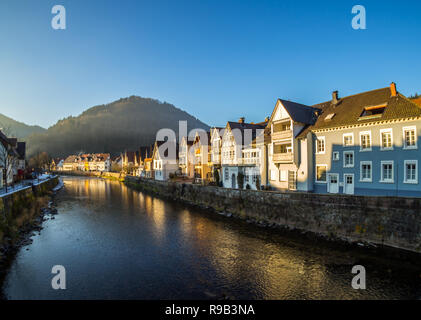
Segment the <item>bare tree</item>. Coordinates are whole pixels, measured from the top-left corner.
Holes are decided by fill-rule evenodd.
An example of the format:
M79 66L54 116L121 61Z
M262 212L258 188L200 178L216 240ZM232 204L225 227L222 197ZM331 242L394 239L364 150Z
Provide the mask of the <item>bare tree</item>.
M6 192L8 191L8 184L11 177L11 182L13 185L13 175L15 168L17 165L18 155L17 155L15 147L7 136L8 132L10 132L10 128L2 128L0 131L0 166L3 174L3 178Z

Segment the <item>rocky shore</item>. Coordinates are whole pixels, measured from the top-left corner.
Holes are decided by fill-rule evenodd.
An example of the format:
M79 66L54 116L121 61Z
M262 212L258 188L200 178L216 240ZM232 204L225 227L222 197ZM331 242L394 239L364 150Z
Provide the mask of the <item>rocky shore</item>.
M12 262L19 250L33 243L32 237L38 234L40 234L43 228L43 223L48 220L53 220L58 213L55 202L55 196L58 191L62 189L64 185L61 181L51 192L51 199L46 207L42 207L34 218L29 222L22 225L17 233L13 238L9 236L5 236L0 243L0 299L4 299L1 288L5 277Z

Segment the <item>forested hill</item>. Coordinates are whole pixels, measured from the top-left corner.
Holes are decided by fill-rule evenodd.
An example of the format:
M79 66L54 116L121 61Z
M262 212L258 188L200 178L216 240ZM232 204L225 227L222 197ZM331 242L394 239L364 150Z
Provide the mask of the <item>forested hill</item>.
M125 150L137 150L140 146L151 145L155 140L157 131L162 128L171 128L178 134L178 121L187 120L189 130L196 128L209 129L207 125L196 118L168 103L163 103L153 99L132 96L128 98L124 98L106 105L95 106L87 110L77 117L69 117L58 122L43 133L31 135L27 140L28 152L29 156L45 151L52 157L62 157L79 152L100 153L110 153L114 156Z
M34 133L41 133L46 131L47 130L39 126L34 126L28 125L24 123L16 121L2 114L0 114L0 129L2 129L6 135L10 136L11 137L24 138Z

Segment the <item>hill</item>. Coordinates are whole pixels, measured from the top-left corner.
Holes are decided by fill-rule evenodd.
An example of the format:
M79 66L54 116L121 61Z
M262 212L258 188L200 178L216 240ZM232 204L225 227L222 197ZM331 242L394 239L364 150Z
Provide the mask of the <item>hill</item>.
M47 130L39 126L33 126L27 125L21 122L16 121L2 114L0 114L0 128L6 129L5 130L9 136L12 136L21 139L21 138L25 138L30 135L34 133L41 133L46 131Z
M196 128L209 129L207 125L196 118L168 103L163 103L153 99L131 96L105 105L101 105L90 108L77 117L69 117L59 121L45 132L31 135L27 140L28 152L29 156L46 150L51 157L62 157L79 152L100 153L110 153L114 156L125 150L137 150L140 146L151 145L155 140L157 131L163 128L173 129L178 135L178 121L187 120L189 130Z

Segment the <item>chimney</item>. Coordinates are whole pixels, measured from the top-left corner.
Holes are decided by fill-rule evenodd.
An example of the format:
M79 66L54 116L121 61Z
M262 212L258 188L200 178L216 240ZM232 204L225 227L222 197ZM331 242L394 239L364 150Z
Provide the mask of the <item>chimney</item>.
M396 83L392 82L390 85L391 95L393 97L397 96L397 92Z
M339 100L338 95L338 91L333 91L332 94L332 104L336 105L337 103L338 105Z
M245 120L245 117L241 117L238 121L240 124L244 124Z

